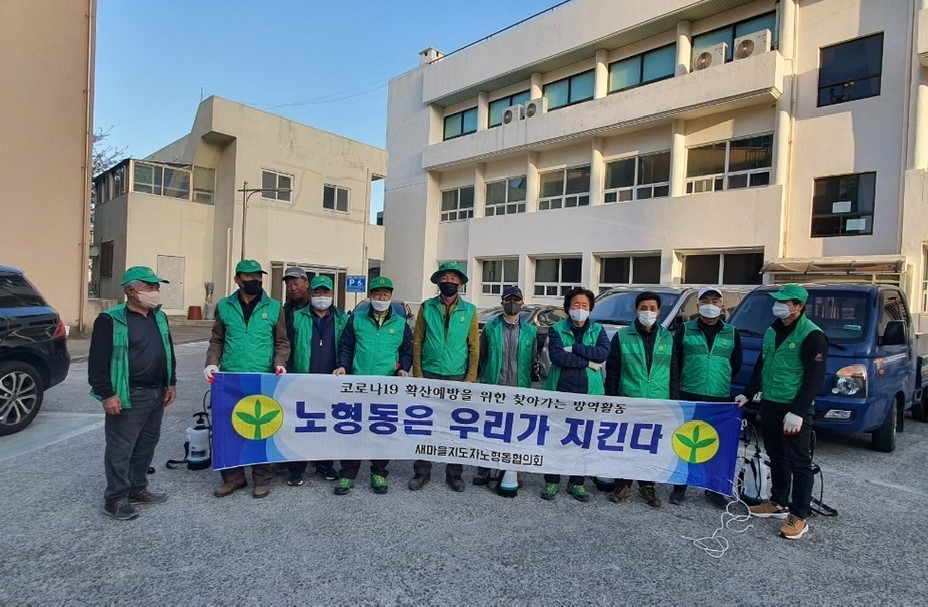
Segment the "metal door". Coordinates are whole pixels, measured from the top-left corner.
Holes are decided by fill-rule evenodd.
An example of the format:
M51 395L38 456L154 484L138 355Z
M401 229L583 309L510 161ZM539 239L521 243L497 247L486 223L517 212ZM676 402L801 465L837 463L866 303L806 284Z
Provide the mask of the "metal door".
M170 281L170 284L161 284L161 299L163 308L171 310L184 310L184 289L185 257L159 255L157 259L157 268L156 272L160 277Z

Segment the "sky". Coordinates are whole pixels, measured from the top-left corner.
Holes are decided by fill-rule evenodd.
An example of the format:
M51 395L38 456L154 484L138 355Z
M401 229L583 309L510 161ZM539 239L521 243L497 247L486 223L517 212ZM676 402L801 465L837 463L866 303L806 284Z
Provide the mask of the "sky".
M125 156L144 157L190 132L199 101L214 94L369 144L385 148L388 80L418 66L418 51L431 46L447 54L561 2L550 0L331 0L98 0L95 76L94 125L108 134L104 144L124 150ZM382 180L372 194L372 218L382 207Z

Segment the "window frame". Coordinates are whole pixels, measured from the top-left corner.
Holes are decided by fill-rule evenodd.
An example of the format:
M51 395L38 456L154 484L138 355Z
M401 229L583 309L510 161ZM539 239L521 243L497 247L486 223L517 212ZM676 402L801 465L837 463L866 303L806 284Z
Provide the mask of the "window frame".
M194 165L192 173L191 190L191 200L194 202L213 205L215 201L215 197L216 169L197 165ZM211 181L209 189L199 187L200 180L197 177L198 171L205 172L211 172Z
M660 275L662 268L662 255L658 252L651 252L649 253L609 254L599 255L600 272L599 273L599 294L616 286L639 285L660 285ZM613 260L622 259L627 260L628 266L627 275L627 282L610 282L605 280L605 266L607 261ZM656 282L648 282L636 279L635 272L635 264L637 259L646 259L653 262L656 259L658 263L658 276Z
M441 191L442 198L440 204L440 223L447 223L461 221L466 221L472 219L474 215L474 202L475 186L470 185L468 186L462 186ZM445 193L455 192L456 198L454 209L444 209L444 203ZM461 207L461 196L462 190L471 189L471 203L469 207ZM455 218L451 218L451 213L455 213ZM467 216L461 217L462 212Z
M493 100L488 103L487 128L494 128L502 125L502 114L504 109L516 105L522 105L531 100L531 90L526 90ZM493 113L494 107L501 107L500 114L500 118L498 122L493 123ZM500 105L503 101L507 105ZM520 100L524 97L524 101ZM525 119L523 114L522 119Z
M885 43L884 32L881 31L826 46L820 47L819 52L817 100L817 107L825 107L880 96L882 91L882 78ZM869 39L878 38L880 39L879 52L880 50L879 69L878 73L860 77L848 77L843 80L828 81L823 84L825 53L829 51L836 51L841 47L862 42ZM855 83L877 79L876 92L854 97L851 93ZM827 89L830 93L830 99L827 103L823 103L822 92ZM844 91L844 95L836 96L833 90L840 87ZM833 63L842 63L842 61L837 61Z
M501 180L496 180L485 183L485 195L484 216L487 217L499 216L526 212L527 190L527 175L516 176L508 177ZM505 198L504 202L498 203L489 203L489 188L494 185L501 184L505 184ZM512 190L510 186L510 181L522 179L524 185L522 190L526 195L520 200L510 200L510 194Z
M486 295L501 295L503 289L507 286L518 286L519 276L519 257L502 257L500 258L491 258L481 260L481 294ZM485 275L488 264L499 264L499 280L488 280ZM515 263L515 276L513 280L507 280L508 275L506 271L507 263Z
M591 178L592 176L590 163L582 165L577 165L551 171L547 171L539 174L539 188L537 204L537 211L589 206L590 202ZM568 175L568 171L584 168L588 171L587 184L587 192L581 192L567 193ZM562 184L561 193L555 196L541 197L542 184L545 176L558 173L559 171L562 176ZM573 204L568 204L568 199L576 199ZM557 206L553 206L555 201L557 201Z
M594 99L595 92L595 70L591 69L565 77L544 85L541 96L548 100L547 111L551 111L589 101ZM576 100L572 100L574 83L578 78L592 76L593 80L592 86L588 97L584 97ZM561 105L553 106L550 101L548 94L549 88L564 82L567 82L567 102Z
M295 177L292 175L269 169L262 169L262 177L261 182L262 186L261 195L262 200L268 200L292 205ZM275 185L271 188L265 189L265 174L274 175L274 181ZM281 186L281 178L285 178L290 180L290 186ZM288 187L290 191L284 192L273 191L274 189L283 188Z
M698 46L698 39L729 30L730 36L726 42L727 46L726 50L725 63L733 61L734 43L734 39L754 33L761 30L755 30L751 32L738 33L738 27L750 22L773 15L774 19L774 25L771 31L770 47L772 51L778 48L778 42L779 16L776 10L765 12L727 25L692 36L692 41L691 45L693 57L696 57L698 53L713 45L702 47Z
M604 188L603 195L603 203L607 204L628 202L636 200L644 200L669 197L670 177L670 167L672 160L670 149L638 155L614 158L604 163L604 186L607 182L610 164L631 160L635 160L633 184L629 186L624 186L612 188ZM668 167L667 180L648 183L641 183L642 160L649 157L666 154L668 159ZM650 196L639 196L639 190L650 190ZM664 189L664 193L654 194L657 189ZM623 199L622 194L627 192L631 195ZM614 200L608 200L612 194L616 195Z
M451 140L474 133L478 130L477 118L478 108L475 106L470 108L453 113L445 116L442 123L442 129L443 141ZM459 120L458 133L450 136L447 135L447 126L452 119ZM472 113L473 117L474 126L473 130L464 131L465 116Z
M674 60L670 73L656 78L652 78L648 80L644 79L645 58L649 55L653 55L659 52L665 51L672 47L676 56L676 41L669 44L624 58L611 63L607 67L608 72L607 94L611 94L633 89L653 83L672 78L675 76L676 60ZM621 63L633 60L638 59L638 79L637 83L618 88L613 88L613 67Z
M583 283L582 276L582 256L576 257L541 257L532 259L535 266L535 276L533 280L532 291L534 296L541 297L562 297L572 288ZM539 262L551 260L557 261L557 280L554 282L537 280L537 266ZM564 260L575 261L580 264L580 280L565 282L564 275ZM542 294L538 292L540 286L543 291ZM553 290L553 293L549 293L548 290Z
M721 141L687 148L685 179L685 194L694 194L760 187L765 187L771 185L773 152L773 133L762 133L743 137L725 140L724 169L722 173L707 173L690 176L689 167L692 151L720 145ZM734 171L730 171L732 143L768 137L770 141L767 154L769 160L769 166ZM733 186L731 184L731 177L741 177L746 176L746 186ZM756 175L759 181L764 181L761 175L766 175L766 182L754 184L751 179ZM697 189L697 183L710 183L711 187L704 189ZM717 187L720 182L722 187Z
M876 213L875 207L877 200L877 171L865 171L858 173L852 173L814 178L813 183L813 197L811 207L810 232L810 238L821 238L867 236L873 236L873 225ZM845 179L853 177L857 179L856 190L860 193L860 180L861 176L872 176L872 198L869 202L870 208L869 212L856 211L821 213L816 213L815 204L816 189L821 182ZM834 218L847 219L867 219L868 231L858 231L848 232L842 223L842 232L835 234L815 233L815 220L830 219ZM856 199L851 201L845 200L832 200L830 204L833 205L840 202L849 202L859 205L860 201Z
M323 185L323 192L322 205L324 210L327 210L340 213L349 214L351 209L350 202L350 198L351 192L350 188L333 184L325 183ZM344 191L346 197L344 210L338 208L338 197L339 191ZM333 189L333 207L326 206L326 189Z
M691 251L685 252L681 254L682 258L681 285L698 285L709 284L723 286L754 286L762 284L762 275L758 272L756 282L725 282L725 265L726 257L754 255L752 256L760 256L758 267L762 268L764 260L764 249L758 250L713 250ZM687 259L693 257L709 257L712 256L718 256L718 273L714 280L702 281L689 281L687 275Z
M114 266L115 242L114 240L101 241L100 258L100 278L113 278Z

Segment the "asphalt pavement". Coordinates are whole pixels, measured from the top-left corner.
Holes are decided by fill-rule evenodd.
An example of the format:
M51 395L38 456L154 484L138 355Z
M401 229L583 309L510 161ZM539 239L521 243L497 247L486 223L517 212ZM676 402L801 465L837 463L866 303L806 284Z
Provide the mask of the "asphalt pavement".
M334 483L314 476L304 487L287 487L279 476L269 497L257 500L245 490L219 500L211 495L220 475L212 471L166 470L165 460L183 457L184 434L208 387L202 377L205 342L178 345L179 399L166 413L150 487L171 494L166 503L147 507L136 521L116 522L100 514L104 484L102 461L104 441L100 405L87 395L86 363L74 363L67 381L49 392L35 424L18 434L0 439L0 508L4 514L0 546L0 604L251 605L473 605L662 604L805 605L926 604L925 539L928 535L928 478L923 472L928 452L928 425L909 420L893 454L871 451L864 436L819 435L816 460L825 475L825 501L840 512L838 518L813 517L810 532L799 542L778 538L778 520L753 520L744 533L722 532L730 547L720 559L712 558L686 538L710 536L719 524L720 512L707 504L700 490L691 489L683 506L667 504L668 486L657 486L665 506L652 510L639 497L618 506L596 491L591 503L580 503L561 492L553 503L540 500L541 478L530 474L516 499L505 499L469 483L472 470L465 470L466 492L454 494L444 483L440 464L431 483L418 493L406 490L412 462L392 462L389 494L378 497L367 488L368 468L364 466L355 489L347 496L333 496Z

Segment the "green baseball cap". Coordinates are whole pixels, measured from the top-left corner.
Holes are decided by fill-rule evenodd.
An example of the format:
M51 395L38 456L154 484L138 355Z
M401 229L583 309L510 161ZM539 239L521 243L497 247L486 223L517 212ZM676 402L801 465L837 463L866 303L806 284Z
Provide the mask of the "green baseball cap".
M805 304L809 296L807 290L797 284L791 283L782 286L778 291L769 294L777 301L790 301L797 300Z
M468 283L468 278L460 266L460 265L453 261L449 261L441 264L436 272L433 273L430 280L434 284L438 284L440 276L446 272L455 272L460 277L462 285Z
M318 288L324 288L330 290L334 290L334 285L332 280L330 277L322 275L316 275L312 280L310 284L310 289L314 290Z
M121 286L125 286L129 282L135 280L153 284L156 283L169 283L169 281L159 277L154 273L150 267L144 266L134 266L127 269L123 275Z
M267 274L262 268L258 261L251 259L243 259L235 266L235 273L237 274L241 273L246 274L258 273Z
M388 289L392 291L394 288L392 281L388 278L384 276L379 276L371 280L369 287L369 291L372 291L376 289Z

